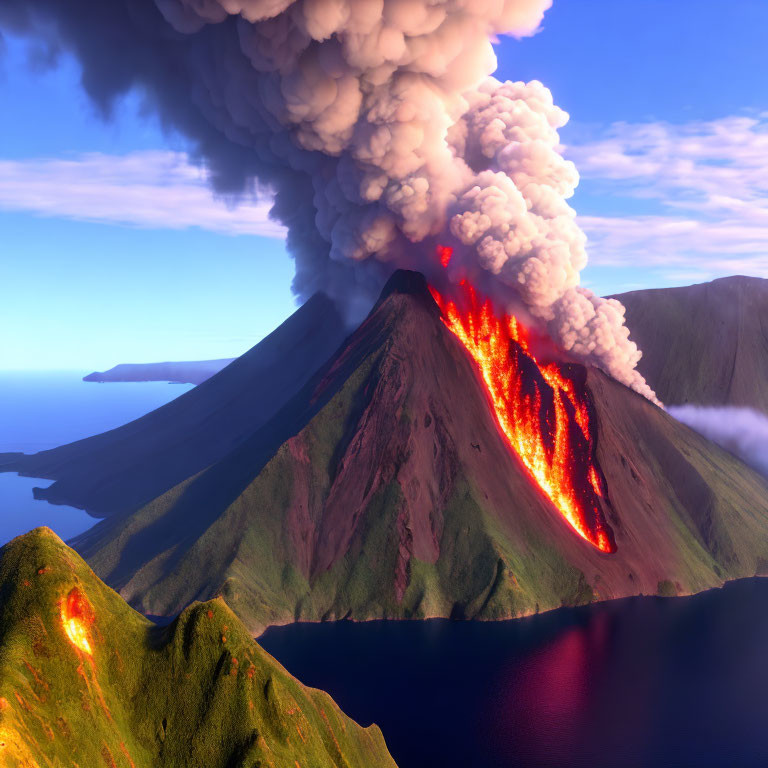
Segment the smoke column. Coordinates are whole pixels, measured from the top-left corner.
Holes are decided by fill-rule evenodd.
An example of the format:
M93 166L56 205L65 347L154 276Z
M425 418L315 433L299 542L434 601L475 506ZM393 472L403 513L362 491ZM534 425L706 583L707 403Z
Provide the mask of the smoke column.
M491 41L499 34L522 36L536 33L550 0L140 0L2 0L0 24L13 32L31 35L51 48L71 50L81 61L84 87L107 114L117 95L139 87L167 125L191 138L217 192L236 197L259 186L274 194L273 216L288 227L288 247L296 262L294 289L302 298L322 289L353 314L370 305L388 274L396 267L417 268L442 287L465 277L506 307L522 307L567 353L596 365L653 401L655 396L635 367L640 355L624 324L622 306L579 287L579 274L586 262L585 239L567 202L578 181L577 169L560 155L558 131L568 119L542 83L500 82L489 75L497 68ZM438 243L455 248L449 269L443 272L434 254Z
M729 406L715 407L688 405L682 406L669 406L667 410L676 419L735 455L761 474L768 477L768 416L750 408Z

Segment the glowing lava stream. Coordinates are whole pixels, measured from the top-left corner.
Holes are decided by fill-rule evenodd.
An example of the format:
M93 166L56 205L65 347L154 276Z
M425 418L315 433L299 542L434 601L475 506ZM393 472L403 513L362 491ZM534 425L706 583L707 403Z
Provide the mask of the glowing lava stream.
M587 396L581 384L566 375L559 363L539 364L530 348L529 335L513 316L496 316L490 300L482 300L472 286L463 280L459 285L460 295L458 302L447 299L431 286L430 291L441 310L444 324L461 342L475 362L484 381L500 428L510 446L533 476L539 486L577 533L603 552L613 552L616 548L611 530L604 518L599 500L603 495L602 480L596 465Z
M92 656L92 648L89 638L88 627L93 621L92 613L82 594L77 588L73 588L62 603L61 610L61 619L66 634L74 646Z

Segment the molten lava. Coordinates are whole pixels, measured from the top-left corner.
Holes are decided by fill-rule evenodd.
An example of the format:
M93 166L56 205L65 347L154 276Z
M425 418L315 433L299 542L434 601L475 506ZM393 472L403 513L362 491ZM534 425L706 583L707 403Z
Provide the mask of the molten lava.
M92 656L92 649L89 637L89 628L94 619L92 609L83 595L78 588L73 588L62 603L61 610L61 618L64 629L70 641L80 650Z
M453 253L453 248L446 246L439 245L437 248L437 254L441 264L445 268L447 268L451 260Z
M614 536L603 515L600 499L604 496L602 476L596 463L589 398L577 367L554 363L540 364L532 351L530 336L514 316L497 316L489 299L484 301L469 283L461 281L458 301L446 299L434 288L429 289L441 310L444 324L461 342L475 362L484 381L500 428L510 446L533 476L538 485L577 533L603 552L615 552Z

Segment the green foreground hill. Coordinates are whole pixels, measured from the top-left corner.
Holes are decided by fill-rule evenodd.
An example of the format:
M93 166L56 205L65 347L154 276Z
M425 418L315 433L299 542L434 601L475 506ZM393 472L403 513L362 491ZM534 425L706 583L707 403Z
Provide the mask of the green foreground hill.
M168 627L158 627L137 613L95 576L86 563L47 528L38 528L0 548L0 766L60 766L87 768L239 767L257 768L395 768L378 726L363 728L344 715L327 693L304 687L261 648L221 599L191 605Z

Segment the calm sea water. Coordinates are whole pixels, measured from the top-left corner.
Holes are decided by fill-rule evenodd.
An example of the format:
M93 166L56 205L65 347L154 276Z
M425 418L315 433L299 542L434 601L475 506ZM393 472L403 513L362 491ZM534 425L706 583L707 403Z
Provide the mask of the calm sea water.
M105 431L130 421L162 405L188 390L192 386L152 382L142 383L86 383L80 379L90 371L58 372L0 372L0 452L17 452L32 453ZM50 481L0 473L0 546L13 537L41 525L48 525L62 538L68 539L92 526L96 520L80 510L33 500L32 487L48 487Z
M399 768L527 768L538 766L573 768L680 768L692 766L747 768L768 766L768 579L751 579L691 598L637 598L578 609L561 610L521 620L492 623L446 621L307 624L269 629L258 641L304 683L327 690L347 714L363 724L379 723Z
M559 768L655 768L768 766L768 580L752 579L688 599L639 598L501 623L465 623L445 621L303 624L269 630L259 641L304 683L326 689L347 713L363 724L378 723L400 768ZM79 381L84 372L0 374L0 451L34 452L109 429L147 412L189 389L189 385L147 384L96 384ZM67 539L95 522L83 512L32 500L31 487L46 482L0 473L0 543L43 523Z

